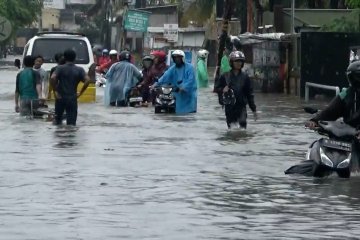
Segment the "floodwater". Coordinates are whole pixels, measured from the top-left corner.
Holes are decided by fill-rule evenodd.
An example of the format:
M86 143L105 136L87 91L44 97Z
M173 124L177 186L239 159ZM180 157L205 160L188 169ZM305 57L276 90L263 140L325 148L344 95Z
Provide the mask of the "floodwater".
M15 71L2 70L0 77L0 129L1 133L0 162L0 239L9 240L45 240L153 239L356 239L360 234L359 221L360 213L360 177L354 176L349 180L332 177L323 180L297 176L284 175L284 170L303 159L309 143L317 138L316 134L303 128L303 123L309 116L302 112L302 103L297 98L284 95L255 95L260 119L255 123L250 112L247 131L227 131L223 112L210 88L199 92L198 114L186 116L155 115L152 108L105 108L102 104L102 88L98 92L99 97L96 104L80 104L77 127L56 127L45 121L24 119L14 113Z

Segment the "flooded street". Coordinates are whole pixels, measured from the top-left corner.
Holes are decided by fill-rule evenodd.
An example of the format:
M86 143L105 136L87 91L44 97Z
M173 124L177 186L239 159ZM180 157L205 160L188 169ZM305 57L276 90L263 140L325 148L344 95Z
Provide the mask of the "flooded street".
M259 120L255 123L249 111L248 131L227 131L224 114L211 90L207 89L199 91L198 114L186 116L155 115L152 108L105 108L102 103L103 89L98 89L97 104L79 104L78 126L74 128L54 126L42 120L29 120L19 117L14 111L14 96L16 71L2 70L0 77L0 126L2 143L0 149L0 239L32 240L45 239L49 240L150 239L357 239L360 234L359 222L360 212L360 177L355 176L348 180L333 177L321 180L310 178L284 175L284 170L303 159L309 143L318 138L316 134L303 128L303 123L310 116L302 111L302 102L293 96L256 94L256 102L259 112Z

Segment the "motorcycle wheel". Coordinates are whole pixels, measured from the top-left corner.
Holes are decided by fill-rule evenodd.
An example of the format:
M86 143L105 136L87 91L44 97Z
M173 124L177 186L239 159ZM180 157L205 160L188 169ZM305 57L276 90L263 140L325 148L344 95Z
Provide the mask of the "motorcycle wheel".
M342 170L337 172L339 177L342 178L350 178L350 174L351 176L350 171L349 169L345 169L347 170Z
M175 108L169 108L168 112L171 113L175 113Z
M331 175L332 171L329 170L324 167L317 165L319 164L314 163L313 168L313 176L316 177L321 178Z
M155 106L155 114L161 113L162 111L161 107L157 106Z

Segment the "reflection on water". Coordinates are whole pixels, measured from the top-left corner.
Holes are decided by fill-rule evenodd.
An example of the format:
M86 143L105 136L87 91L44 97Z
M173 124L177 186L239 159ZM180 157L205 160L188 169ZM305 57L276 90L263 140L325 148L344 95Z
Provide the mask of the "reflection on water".
M58 148L63 149L72 148L76 147L79 143L77 137L77 133L79 129L78 127L62 125L63 126L56 126L56 128L54 131L54 136L55 142L57 139L57 143L54 144L54 148Z
M360 212L360 177L355 175L350 180L336 178L318 179L284 175L283 171L303 159L309 143L317 138L316 134L305 130L302 125L310 116L303 113L301 103L298 99L282 95L255 95L261 118L255 123L249 114L247 131L226 129L224 113L210 89L200 90L199 99L199 113L187 116L155 115L152 108L104 108L101 99L96 104L79 104L78 127L54 126L41 120L28 120L20 118L14 113L13 100L7 98L14 90L15 73L3 72L0 93L0 127L2 139L0 170L0 239L83 239L90 240L107 239L320 239L353 239L360 234L358 223Z
M254 136L248 129L248 131L241 129L234 129L226 131L225 132L222 137L220 137L216 139L217 141L226 142L238 142L245 143L249 140Z

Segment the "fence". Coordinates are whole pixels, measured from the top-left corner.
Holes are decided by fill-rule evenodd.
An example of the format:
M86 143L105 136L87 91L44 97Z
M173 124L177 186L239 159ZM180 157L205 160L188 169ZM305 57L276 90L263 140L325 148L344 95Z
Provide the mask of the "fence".
M305 102L308 102L309 100L309 88L311 87L315 88L319 88L329 90L334 90L338 95L340 92L340 88L336 86L332 86L319 84L308 82L306 82L305 85Z

